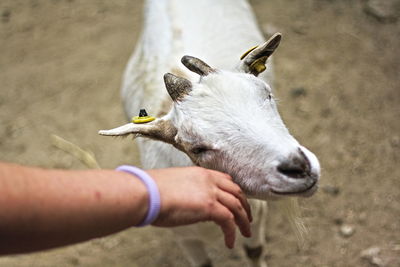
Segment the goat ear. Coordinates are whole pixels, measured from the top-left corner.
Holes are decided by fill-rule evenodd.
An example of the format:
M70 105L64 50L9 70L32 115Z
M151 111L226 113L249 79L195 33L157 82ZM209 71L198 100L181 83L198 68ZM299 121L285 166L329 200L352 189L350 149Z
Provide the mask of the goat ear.
M196 73L200 75L201 76L206 76L211 73L216 71L207 64L201 60L195 57L194 57L186 55L182 57L181 61L183 65L191 71Z
M261 45L251 49L241 56L241 60L240 69L246 73L250 73L257 76L266 69L265 65L267 60L272 54L279 45L281 38L281 33L275 33L268 41Z
M183 99L185 95L187 95L192 89L192 83L188 80L184 78L179 77L170 73L166 73L164 76L164 82L167 90L170 96L174 102L178 101Z
M139 137L145 137L164 142L172 144L174 143L174 139L177 133L176 127L169 121L161 118L149 123L138 124L130 123L121 126L113 129L107 130L100 130L98 133L105 136L127 136L132 134L134 138Z

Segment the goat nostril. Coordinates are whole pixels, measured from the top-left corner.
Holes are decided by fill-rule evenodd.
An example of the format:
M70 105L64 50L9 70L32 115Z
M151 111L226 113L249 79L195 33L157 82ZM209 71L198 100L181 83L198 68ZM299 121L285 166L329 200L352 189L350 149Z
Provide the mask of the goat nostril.
M308 159L302 151L300 149L300 154L294 155L293 155L287 160L278 165L277 170L278 168L278 171L287 176L292 178L299 179L305 178L310 175L310 163Z
M285 175L289 177L298 179L303 178L306 176L306 170L300 166L292 165L290 163L286 163L286 162L281 164L277 167L278 171Z

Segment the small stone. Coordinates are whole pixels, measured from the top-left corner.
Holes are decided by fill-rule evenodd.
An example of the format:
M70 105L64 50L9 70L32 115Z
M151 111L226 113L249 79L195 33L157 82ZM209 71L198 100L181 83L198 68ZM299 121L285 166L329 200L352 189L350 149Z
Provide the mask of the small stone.
M307 93L305 88L303 87L299 87L297 88L293 88L290 93L292 97L297 98L302 96L306 96Z
M378 247L375 246L371 247L362 251L361 252L360 254L361 258L369 258L374 256L378 256L381 251L382 250Z
M293 31L294 32L300 35L304 35L308 33L309 28L307 24L301 21L298 21L294 23L291 28Z
M6 23L7 22L10 20L11 12L10 10L4 10L1 14L1 16L2 22Z
M336 225L342 225L343 223L343 219L339 217L338 218L334 218L334 220L333 220Z
M362 251L361 250L360 257L363 259L367 261L372 265L374 266L381 267L385 266L385 265L384 261L380 258L379 253L380 255L381 249L378 247L374 247L376 246L372 247L371 247Z
M340 227L340 234L344 237L349 237L353 235L355 231L355 228L353 226L347 225L345 224Z
M375 266L382 267L386 266L385 262L379 257L372 257L371 262L371 264Z
M391 146L396 147L400 147L400 137L398 136L393 136L390 141L391 145Z
M368 0L365 4L364 10L366 14L367 14L373 17L379 21L383 23L387 23L396 22L399 16L400 10L400 2L396 0L387 0L383 1L379 0Z
M340 191L338 187L331 185L326 185L322 186L322 188L323 192L329 194L333 196L337 196L338 195Z

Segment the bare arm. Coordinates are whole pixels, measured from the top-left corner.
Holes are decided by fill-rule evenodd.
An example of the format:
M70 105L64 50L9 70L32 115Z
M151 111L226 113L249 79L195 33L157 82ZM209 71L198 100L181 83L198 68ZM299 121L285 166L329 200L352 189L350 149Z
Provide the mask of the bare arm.
M147 207L147 194L146 189L142 182L125 173L107 170L72 171L52 170L24 167L17 165L0 163L0 253L8 253L25 252L69 244L113 233L139 223L146 213Z
M141 181L126 173L109 170L68 171L62 170L48 170L28 167L0 162L0 254L20 253L33 251L70 244L114 233L140 223L147 213L148 199L147 190ZM235 221L244 235L250 235L248 215L250 211L247 203L240 190L225 174L196 167L147 171L158 184L162 202L160 214L154 225L161 226L175 226L209 220L216 221L223 229L227 246L232 248L234 240Z

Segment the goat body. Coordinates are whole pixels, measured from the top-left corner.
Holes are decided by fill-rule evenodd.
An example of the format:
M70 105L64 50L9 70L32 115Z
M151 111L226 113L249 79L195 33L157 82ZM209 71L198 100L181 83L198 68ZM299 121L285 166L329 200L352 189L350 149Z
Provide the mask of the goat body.
M272 67L269 59L267 70L254 68L254 63L265 62L279 44L281 34L276 34L268 41L240 59L241 55L252 46L263 43L264 39L249 5L245 0L148 0L146 4L143 29L135 51L125 71L122 88L122 96L126 113L129 119L145 107L149 114L162 118L143 126L128 124L112 130L99 132L105 135L123 135L132 134L151 138L138 140L142 163L145 169L198 165L226 172L231 175L249 197L260 199L251 201L254 218L252 225L253 237L244 241L247 254L253 266L263 266L264 224L266 209L266 199L272 196L291 194L308 196L315 192L320 171L319 163L315 155L302 146L291 136L281 120L269 86L272 82ZM180 243L188 255L193 266L201 266L210 262L199 241L194 237L196 233L203 237L212 235L207 225L176 228L180 234ZM210 64L212 68L199 59L182 56L187 54L200 58ZM187 90L177 90L184 85ZM203 153L197 153L199 145ZM177 75L168 74L162 77L167 71ZM170 134L166 129L174 129Z

